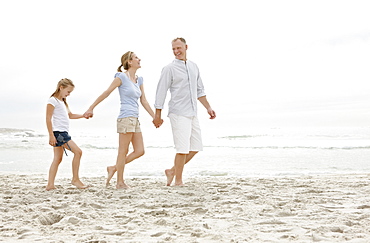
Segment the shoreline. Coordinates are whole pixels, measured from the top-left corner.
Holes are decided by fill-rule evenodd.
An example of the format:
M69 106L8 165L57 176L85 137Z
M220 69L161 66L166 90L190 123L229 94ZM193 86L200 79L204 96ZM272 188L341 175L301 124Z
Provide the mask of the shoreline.
M105 188L105 177L82 177L83 182L93 186L84 190L77 189L71 185L69 178L58 178L55 185L61 189L45 191L46 181L41 175L0 174L1 185L0 228L0 241L13 242L17 241L64 242L239 242L313 242L317 241L328 242L370 242L370 174L313 175L300 177L266 177L262 178L208 177L185 178L187 187L165 187L165 177L161 178L128 178L127 183L132 187L127 190L115 190L113 178L110 188Z

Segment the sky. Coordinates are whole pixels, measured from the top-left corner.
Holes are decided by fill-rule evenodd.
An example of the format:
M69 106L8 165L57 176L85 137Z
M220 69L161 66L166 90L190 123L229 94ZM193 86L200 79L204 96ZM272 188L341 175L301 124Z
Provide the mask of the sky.
M196 0L180 1L161 0L111 1L80 0L52 1L5 0L0 2L0 85L0 127L23 128L46 131L45 120L46 102L61 78L70 78L75 84L75 89L67 101L74 113L83 113L96 98L109 86L120 63L120 57L127 51L134 51L141 59L142 67L137 74L144 77L145 94L150 104L154 104L156 87L162 68L174 59L171 48L171 40L177 37L184 37L188 44L188 58L198 64L206 90L207 97L217 115L214 128L235 122L240 125L273 127L282 125L293 126L370 126L370 72L370 18L368 1L314 1L247 1L237 0L219 1ZM104 126L106 120L117 117L119 109L118 94L114 93L96 108L92 123L81 122L79 126ZM199 113L202 119L207 119L207 113L199 107ZM144 111L140 111L144 121L152 121Z

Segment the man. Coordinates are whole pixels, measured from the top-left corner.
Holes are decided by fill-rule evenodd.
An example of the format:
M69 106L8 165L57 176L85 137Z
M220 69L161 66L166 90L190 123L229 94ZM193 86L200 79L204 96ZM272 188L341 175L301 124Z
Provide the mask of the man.
M184 186L182 176L184 165L190 161L198 151L203 151L199 122L197 116L197 98L207 110L208 114L210 115L210 119L214 119L216 115L207 100L204 91L203 83L199 74L199 70L196 64L188 60L186 53L188 47L184 38L177 38L172 41L172 49L176 59L171 63L163 68L157 88L155 106L156 110L155 117L153 121L154 125L158 128L162 123L161 115L168 89L170 89L171 95L171 99L169 102L169 112L168 116L170 119L176 152L174 166L170 169L166 169L165 172L167 179L167 186L170 186L175 177L175 186Z

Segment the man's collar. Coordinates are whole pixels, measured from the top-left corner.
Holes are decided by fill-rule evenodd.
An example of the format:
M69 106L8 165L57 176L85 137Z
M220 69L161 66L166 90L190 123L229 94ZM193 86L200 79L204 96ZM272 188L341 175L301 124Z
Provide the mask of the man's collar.
M177 59L174 59L174 62L182 63L186 63L186 61Z

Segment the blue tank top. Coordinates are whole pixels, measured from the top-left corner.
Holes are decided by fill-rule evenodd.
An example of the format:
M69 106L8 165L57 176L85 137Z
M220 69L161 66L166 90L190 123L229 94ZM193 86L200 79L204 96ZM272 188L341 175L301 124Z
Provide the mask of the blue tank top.
M118 118L133 117L139 117L139 107L138 100L141 96L141 92L140 87L143 83L143 78L138 76L137 83L132 82L125 73L121 72L119 72L115 74L115 79L116 77L120 78L120 79L122 83L118 88L120 96L120 104L121 102L120 113L118 117Z

